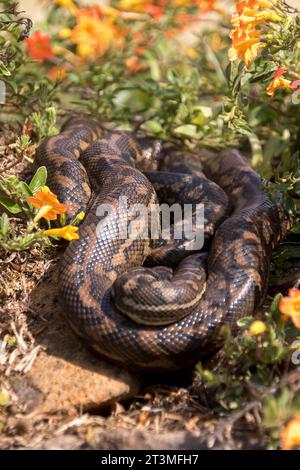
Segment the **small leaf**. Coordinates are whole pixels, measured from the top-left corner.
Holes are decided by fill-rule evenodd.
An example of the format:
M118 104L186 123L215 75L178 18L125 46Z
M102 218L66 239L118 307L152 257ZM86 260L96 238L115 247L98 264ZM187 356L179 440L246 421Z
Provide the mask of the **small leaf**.
M18 91L18 86L14 81L10 79L5 79L3 76L1 79L5 84L7 87L11 88L12 92L13 91L16 95Z
M204 114L200 111L192 120L192 124L197 125L195 126L201 127L205 124L206 120Z
M203 374L204 380L205 378L208 382L212 382L213 380L213 375L211 371L207 370L203 370Z
M273 300L273 301L270 308L272 317L274 321L278 322L281 318L281 314L279 308L279 303L282 298L282 294L278 293L280 294L277 294Z
M6 213L3 213L1 218L0 227L1 234L4 240L6 241L7 237L8 229L9 225L9 221L8 217Z
M0 75L6 76L10 76L11 74L11 73L3 62L4 61L0 60Z
M298 221L293 227L291 231L294 233L295 233L299 234L300 232L300 221Z
M163 132L163 129L161 125L158 121L152 120L147 120L143 125L143 129L144 129L156 135L161 134L159 133Z
M8 197L4 196L0 196L0 204L4 206L9 212L13 214L17 214L21 212L22 210L20 206L11 199Z
M253 322L254 320L252 316L247 316L249 317L244 317L237 321L237 324L240 328L245 329L249 328L249 327Z
M183 125L178 127L174 129L174 133L186 137L191 138L195 138L197 135L197 126L189 124L185 125Z
M47 178L47 170L45 166L43 166L39 168L38 169L30 182L29 187L32 192L32 193L36 193L40 188L46 184Z
M122 109L127 111L131 113L138 113L143 111L147 109L150 104L150 100L148 95L144 92L139 89L126 89L124 88L117 93L113 99L113 103L118 109Z
M30 188L25 182L21 181L18 186L22 193L22 195L25 199L26 198L33 196L33 193Z
M2 389L0 392L0 406L4 407L8 405L10 400L10 396L8 391L6 389Z

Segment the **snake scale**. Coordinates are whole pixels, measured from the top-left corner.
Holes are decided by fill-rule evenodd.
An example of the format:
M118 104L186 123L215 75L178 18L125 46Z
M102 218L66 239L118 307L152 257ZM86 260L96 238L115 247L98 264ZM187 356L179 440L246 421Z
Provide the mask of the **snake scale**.
M109 132L103 133L95 122L81 118L72 118L63 128L59 135L44 140L37 151L36 163L47 167L49 187L68 208L68 219L85 210L86 216L79 228L79 240L73 240L66 249L60 267L60 291L66 317L73 330L95 351L108 360L130 369L157 370L173 370L186 367L220 346L221 327L227 323L236 332L238 319L254 314L263 301L266 291L271 252L288 232L289 220L280 203L274 202L262 191L260 178L236 150L228 150L218 155L200 150L198 158L173 155L171 147L160 151L157 142L139 138L127 133ZM97 209L102 203L117 208L120 196L127 198L128 208L133 204L142 204L148 208L159 199L170 204L178 198L181 204L204 201L204 251L186 251L188 240L175 240L119 239L115 236L125 214L121 210L101 231L97 230L99 219ZM160 171L154 171L156 164Z

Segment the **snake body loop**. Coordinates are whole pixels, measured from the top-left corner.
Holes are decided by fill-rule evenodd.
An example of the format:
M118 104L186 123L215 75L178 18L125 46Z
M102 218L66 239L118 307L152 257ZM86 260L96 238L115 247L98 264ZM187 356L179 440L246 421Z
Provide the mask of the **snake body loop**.
M171 150L161 164L162 172L154 172L146 166L145 175L132 164L149 163L149 142L137 139L130 135L117 133L103 134L96 124L78 119L70 120L59 135L45 140L37 151L37 164L47 166L50 187L67 206L69 219L83 210L88 214L79 229L80 240L70 242L62 260L60 273L61 293L67 319L73 329L89 346L109 360L131 369L164 370L180 369L195 362L198 358L219 347L221 326L228 323L235 332L240 318L254 314L265 296L271 253L287 232L289 221L280 203L271 201L261 188L260 178L237 151L230 150L218 155L200 151L199 159L189 157L176 163ZM142 204L149 209L157 202L157 196L170 204L178 197L181 204L204 201L205 211L204 247L208 254L187 252L188 239L153 242L150 238L119 239L117 234L126 212L120 211L119 200L125 197L128 205ZM104 205L115 208L115 215L103 226L103 214L98 209Z

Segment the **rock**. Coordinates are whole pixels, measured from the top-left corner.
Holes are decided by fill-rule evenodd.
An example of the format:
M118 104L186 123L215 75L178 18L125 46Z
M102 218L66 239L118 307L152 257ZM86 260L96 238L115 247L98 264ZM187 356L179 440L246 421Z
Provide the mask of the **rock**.
M77 337L73 333L63 318L62 312L59 301L57 274L55 271L48 273L30 295L30 310L34 316L33 326L31 330L35 338L36 345L41 345L43 349L36 358L30 371L23 376L11 379L11 385L18 398L18 403L24 413L66 413L70 415L75 414L78 410L82 411L96 409L112 403L132 396L138 392L140 381L138 377L116 366L107 363L99 357L89 352Z

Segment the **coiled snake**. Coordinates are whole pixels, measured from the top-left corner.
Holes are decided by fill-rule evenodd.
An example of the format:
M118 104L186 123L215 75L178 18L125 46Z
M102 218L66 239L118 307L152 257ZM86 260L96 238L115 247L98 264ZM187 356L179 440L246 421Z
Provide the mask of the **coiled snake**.
M69 219L83 210L87 214L79 229L80 239L71 242L64 253L60 273L61 295L67 319L74 331L94 350L109 360L132 369L167 370L183 368L219 346L221 325L229 324L235 332L238 319L253 314L261 304L266 291L271 252L284 237L289 225L288 218L279 202L272 202L262 190L260 179L236 150L229 150L219 155L199 151L199 158L177 156L175 151L167 147L159 158L159 144L148 139L140 139L125 133L103 133L94 122L78 118L69 121L59 135L46 139L38 148L36 163L47 167L49 186L62 202L67 203ZM203 250L194 252L186 249L191 239L153 240L141 237L120 239L117 234L124 217L129 215L132 204L141 204L149 210L157 200L157 194L161 201L171 204L177 201L181 204L204 203L204 239L206 255ZM105 220L96 210L107 203L116 210L115 215L98 231L99 221ZM129 210L120 210L120 197L126 198ZM153 163L160 165L160 171L153 171ZM142 266L145 260L149 267Z

